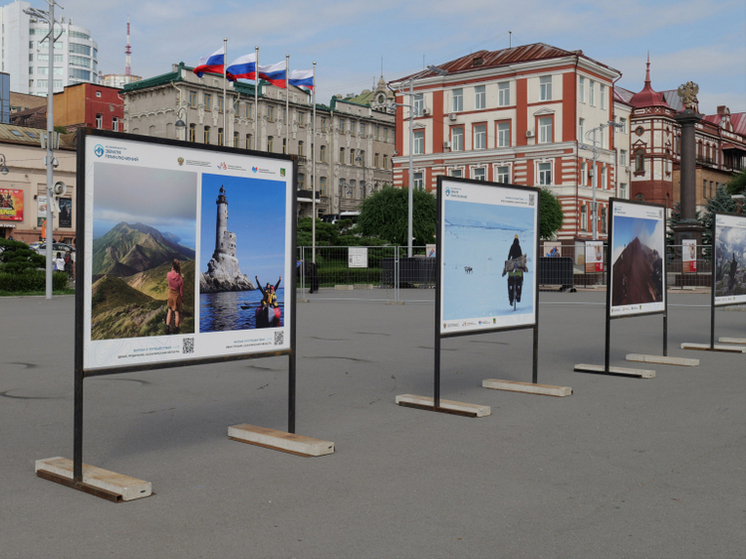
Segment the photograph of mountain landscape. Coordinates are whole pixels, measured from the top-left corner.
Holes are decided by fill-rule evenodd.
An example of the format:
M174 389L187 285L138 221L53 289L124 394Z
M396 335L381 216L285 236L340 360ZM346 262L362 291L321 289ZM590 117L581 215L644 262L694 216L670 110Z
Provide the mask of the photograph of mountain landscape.
M746 216L717 215L715 238L715 304L732 304L746 302Z
M164 335L168 293L167 274L174 258L179 260L184 284L184 297L181 319L180 334L193 333L195 329L195 311L194 302L195 278L197 174L188 172L154 169L96 162L94 166L95 188L94 192L91 309L91 340L106 340Z
M663 274L664 235L662 229L665 225L663 220L614 215L613 228L612 267L611 280L611 307L617 307L662 302L664 281Z

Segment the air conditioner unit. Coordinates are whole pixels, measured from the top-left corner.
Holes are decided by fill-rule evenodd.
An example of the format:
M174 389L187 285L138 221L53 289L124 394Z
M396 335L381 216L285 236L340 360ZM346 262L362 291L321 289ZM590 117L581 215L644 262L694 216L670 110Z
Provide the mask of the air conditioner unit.
M457 119L457 114L455 113L450 113L449 116L449 120L454 121Z
M422 116L429 116L431 113L431 111L427 108L423 108L422 111Z
M526 136L527 138L531 138L535 137L535 132L532 130L527 130L526 132Z
M450 149L451 145L450 141L444 141L443 144L443 148L446 149Z

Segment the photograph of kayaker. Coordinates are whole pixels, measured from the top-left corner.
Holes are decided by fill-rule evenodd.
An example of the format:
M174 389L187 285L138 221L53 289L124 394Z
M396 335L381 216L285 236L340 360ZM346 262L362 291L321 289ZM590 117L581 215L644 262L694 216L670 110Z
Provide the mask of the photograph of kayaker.
M204 174L202 180L201 207L201 229L199 263L200 274L199 331L203 333L278 327L282 326L284 313L284 285L276 279L281 277L285 266L286 202L286 182L263 179ZM257 277L267 281L267 287L259 286ZM272 290L270 299L264 294Z

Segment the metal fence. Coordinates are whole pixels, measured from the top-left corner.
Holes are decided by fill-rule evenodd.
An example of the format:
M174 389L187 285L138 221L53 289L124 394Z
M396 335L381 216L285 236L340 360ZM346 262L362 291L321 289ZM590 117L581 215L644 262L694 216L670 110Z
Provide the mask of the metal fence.
M387 246L383 247L317 247L314 267L311 247L298 247L297 258L299 265L296 285L301 295L311 292L321 293L324 300L362 300L392 302L406 301L417 302L432 302L434 289L436 274L436 258L428 257L425 247L413 247L413 257L407 257L407 247ZM606 287L606 270L608 245L603 245L598 252L583 242L571 246L548 242L541 245L539 263L533 263L541 289L571 290L580 287ZM697 246L695 254L683 253L691 247L671 244L666 249L667 287L672 288L710 288L712 268L710 246Z

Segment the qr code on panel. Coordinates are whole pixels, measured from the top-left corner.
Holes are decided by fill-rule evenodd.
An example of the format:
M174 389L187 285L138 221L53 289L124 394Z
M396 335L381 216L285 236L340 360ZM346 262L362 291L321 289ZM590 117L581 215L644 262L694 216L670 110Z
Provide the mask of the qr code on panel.
M284 331L276 331L274 334L274 345L282 345L284 342Z
M194 353L194 339L193 337L191 338L184 338L183 341L183 353L185 354L189 354Z

